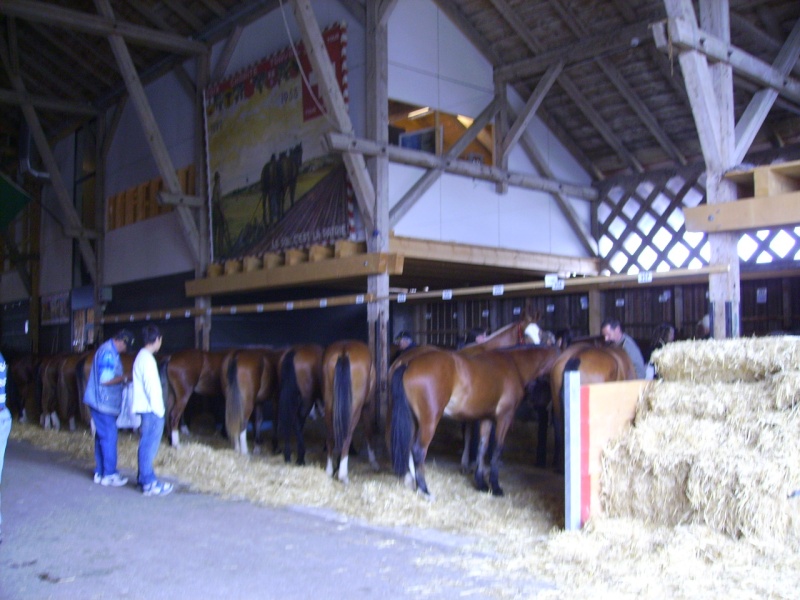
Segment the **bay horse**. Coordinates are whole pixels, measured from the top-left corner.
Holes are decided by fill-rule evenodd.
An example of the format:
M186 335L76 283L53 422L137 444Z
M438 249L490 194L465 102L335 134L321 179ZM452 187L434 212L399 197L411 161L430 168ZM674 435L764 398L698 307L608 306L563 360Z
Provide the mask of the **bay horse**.
M569 346L554 363L550 375L550 389L552 401L552 416L555 438L555 449L554 464L559 468L563 459L564 435L563 406L563 387L564 373L568 371L579 371L581 385L629 380L636 379L635 369L627 353L620 347L587 342L583 342Z
M278 370L279 388L278 417L275 422L275 430L284 440L284 459L287 464L291 459L291 437L295 435L297 446L296 464L305 465L305 448L303 430L306 419L317 401L322 398L322 367L323 347L316 344L300 344L292 347L281 356Z
M91 417L88 407L82 406L82 397L78 389L77 366L83 362L89 353L85 352L77 354L69 354L57 363L57 372L56 389L58 414L62 421L66 421L69 425L69 430L73 432L76 428L76 420L79 416L86 425L90 425Z
M261 429L265 404L272 398L277 381L276 372L278 354L273 351L265 349L242 349L229 351L221 362L221 370L224 375L221 382L225 400L225 420L226 430L236 452L244 455L248 455L247 438L247 426L253 416L254 442L254 454L259 452L261 441Z
M327 455L326 472L329 476L334 477L334 454L339 456L338 479L345 484L349 483L348 470L348 458L355 428L362 416L369 461L373 469L378 470L378 465L372 445L376 379L373 357L368 345L360 341L350 340L333 342L326 348L322 358L323 395L326 427L327 431L326 440Z
M165 369L167 386L164 390L164 395L169 417L167 426L170 436L170 442L173 447L180 447L179 432L181 420L192 394L220 399L223 395L221 381L221 364L228 351L206 351L198 349L185 349L173 353L161 368Z
M464 421L481 421L481 436L475 480L476 487L483 492L490 489L493 495L499 496L504 493L499 484L499 466L505 439L523 395L525 385L549 371L559 351L553 347L521 346L487 351L473 355L437 350L422 354L396 369L391 379L392 417L389 434L393 468L397 476L404 477L409 486L429 496L424 472L425 458L438 424L443 416ZM493 423L496 428L496 446L491 458L488 487L485 478L484 460Z
M66 353L43 357L39 364L37 376L37 384L36 393L41 412L40 423L44 429L51 429L59 430L61 426L58 410L58 371L60 362L64 360Z
M30 352L11 359L8 363L8 380L11 384L11 388L7 388L7 405L11 411L16 410L19 422L38 421L39 408L34 404L36 384L39 362L39 358Z

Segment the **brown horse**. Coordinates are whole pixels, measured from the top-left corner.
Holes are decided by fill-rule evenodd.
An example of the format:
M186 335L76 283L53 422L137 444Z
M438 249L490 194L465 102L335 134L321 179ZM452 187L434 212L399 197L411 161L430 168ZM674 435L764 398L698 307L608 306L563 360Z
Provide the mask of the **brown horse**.
M223 359L220 370L225 374L221 382L225 400L225 420L226 430L236 452L244 455L248 454L247 439L247 427L252 415L254 434L254 454L259 452L261 441L261 429L265 404L273 395L277 381L276 372L278 355L273 351L262 349L243 349L230 351Z
M43 357L40 363L37 378L37 398L41 412L40 423L43 428L60 430L61 425L58 410L58 376L59 364L69 355L63 354Z
M476 342L465 346L457 351L462 356L473 356L488 350L511 347L525 342L525 330L533 324L538 330L538 325L534 325L534 319L526 312L522 318L501 328L481 342ZM396 357L389 369L387 380L391 382L394 371L402 365L407 364L414 358L433 350L442 350L442 348L430 345L411 347ZM465 423L464 430L464 448L462 453L461 464L462 472L466 473L469 469L469 453L472 436L472 427ZM387 415L386 436L387 446L390 446L389 434L392 410L390 393Z
M193 393L203 396L221 398L223 394L221 383L221 364L228 351L205 351L197 349L185 349L172 354L165 365L168 388L164 390L169 416L168 427L172 447L179 447L179 429L182 416Z
M355 428L363 413L364 428L369 460L372 467L377 470L378 466L372 446L376 376L373 358L368 345L359 341L337 341L327 347L322 358L324 408L327 430L327 457L326 472L331 478L334 474L333 454L339 454L338 479L344 483L348 483L348 456Z
M31 353L27 353L11 359L8 364L9 378L12 387L7 389L7 404L10 409L16 412L20 422L37 421L40 409L35 403L35 395L39 358Z
M84 352L79 354L71 354L58 361L56 388L58 414L62 421L68 422L70 431L74 431L76 427L76 420L79 415L86 425L90 425L91 417L88 410L82 410L82 396L79 395L76 370L78 365L83 363L88 354Z
M619 381L636 379L636 373L628 354L620 347L585 342L569 346L554 363L550 376L553 424L555 437L555 448L554 465L560 466L563 459L564 432L563 411L563 396L562 396L564 373L568 371L579 371L581 385Z
M503 491L499 484L499 466L505 438L512 423L516 409L523 396L525 385L549 371L558 353L557 348L523 346L514 348L491 350L470 356L441 350L426 353L395 369L391 382L392 402L392 418L390 427L391 451L394 471L399 476L405 476L407 484L429 495L424 473L424 464L428 449L439 422L444 415L457 420L481 422L481 437L475 483L479 490L486 491L484 459L493 422L496 427L496 446L492 456L489 477L491 490L494 495L502 495Z
M284 458L287 463L291 461L291 437L295 435L297 446L297 465L305 465L305 447L303 433L304 424L315 403L322 398L322 364L323 348L316 344L301 344L290 348L281 358L278 372L280 387L278 417L274 423L276 433L284 439Z

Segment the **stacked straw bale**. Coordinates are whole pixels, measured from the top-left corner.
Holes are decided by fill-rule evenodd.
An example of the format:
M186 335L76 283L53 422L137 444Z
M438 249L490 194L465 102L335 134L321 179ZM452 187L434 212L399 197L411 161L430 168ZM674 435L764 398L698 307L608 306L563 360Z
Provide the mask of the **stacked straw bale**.
M607 516L631 518L662 525L701 523L732 537L800 539L800 497L792 497L800 485L800 337L781 337L675 342L654 353L653 360L661 379L649 386L638 405L634 426L604 452L601 500Z

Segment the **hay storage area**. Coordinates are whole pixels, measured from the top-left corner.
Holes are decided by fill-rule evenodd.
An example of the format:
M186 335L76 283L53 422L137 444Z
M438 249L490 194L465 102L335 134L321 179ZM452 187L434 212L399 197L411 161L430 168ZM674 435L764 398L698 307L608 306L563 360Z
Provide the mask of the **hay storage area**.
M792 496L800 485L800 339L789 336L733 340L680 342L669 345L654 354L653 361L663 378L649 387L638 407L633 429L605 451L602 502L609 515L638 519L661 525L701 524L733 538L774 539L796 545L800 532L798 501Z
M475 491L470 478L458 473L460 426L443 420L428 456L427 479L436 499L431 502L405 489L391 473L385 454L379 453L383 470L374 474L366 463L362 440L357 443L363 454L350 460L351 484L346 487L324 476L320 421L308 423L308 467L285 465L280 455L237 456L219 436L193 434L179 450L162 445L156 464L157 473L180 483L182 488L227 498L242 498L266 506L304 506L337 513L342 518L407 530L437 530L463 537L465 553L454 559L474 574L502 575L506 585L483 590L485 598L532 598L530 580L551 582L555 589L540 591L536 598L555 599L598 597L629 598L795 598L800 577L800 546L793 537L729 536L711 520L683 518L692 511L692 495L679 495L693 467L697 482L703 483L708 463L699 461L707 436L721 436L737 395L735 383L728 395L705 392L708 409L686 411L678 427L699 426L692 438L694 445L654 465L661 482L658 489L674 494L674 500L660 496L639 477L621 478L636 501L657 508L669 501L671 509L656 508L666 514L660 519L617 516L594 519L580 532L563 532L563 477L533 468L536 424L514 423L505 453L501 481L507 496L498 499ZM88 432L53 432L29 425L14 424L12 438L73 455L86 464L87 478L93 466L93 444ZM643 399L636 430L640 430L646 412L654 430L641 436L655 456L666 435L656 428L687 402L684 391L702 388L687 383L676 399L670 393ZM778 409L762 413L760 422L741 434L749 450L781 447L785 433ZM772 375L773 389L784 389L774 402L783 412L794 411L789 371ZM120 437L120 466L126 473L135 473L137 437L124 432ZM753 398L764 398L754 385ZM765 378L752 384L769 385ZM713 517L716 504L706 510Z

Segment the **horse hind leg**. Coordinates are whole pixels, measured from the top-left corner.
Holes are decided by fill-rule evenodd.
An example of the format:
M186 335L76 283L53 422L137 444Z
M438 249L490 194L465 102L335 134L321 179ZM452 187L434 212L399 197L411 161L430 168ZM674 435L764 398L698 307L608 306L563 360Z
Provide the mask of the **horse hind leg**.
M491 460L490 471L490 480L491 492L493 496L502 496L505 494L499 484L499 473L500 457L502 450L502 445L498 443L497 447L496 447Z
M480 440L478 448L478 454L476 459L477 463L474 478L476 488L483 493L489 490L489 486L487 486L485 478L485 458L489 444L489 438L491 434L492 421L484 420L480 426Z

